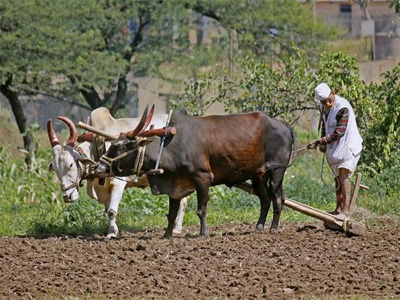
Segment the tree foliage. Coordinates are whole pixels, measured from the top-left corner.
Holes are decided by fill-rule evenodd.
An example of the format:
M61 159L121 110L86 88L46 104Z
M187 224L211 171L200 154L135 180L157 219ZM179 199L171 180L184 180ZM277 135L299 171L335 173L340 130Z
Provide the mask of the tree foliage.
M124 100L127 87L124 80L128 72L133 71L135 76L154 75L160 78L186 80L180 75L197 75L199 67L211 65L227 54L228 30L235 29L238 34L238 46L240 51L266 57L284 52L294 40L301 48L317 50L320 42L333 36L326 26L314 22L308 8L294 0L270 1L214 1L206 0L166 1L151 0L147 1L133 0L126 1L110 0L67 1L35 0L22 1L4 0L0 5L2 17L0 27L0 82L4 83L12 74L12 86L22 87L26 90L42 90L56 94L83 99L93 108L100 106L108 106L114 112L125 105ZM219 43L205 45L200 42L193 44L189 38L189 31L194 30L201 34L204 24L201 16L207 16L215 20L209 30L225 29L220 35ZM275 36L268 31L272 28L277 29L280 33ZM177 67L180 72L173 72ZM59 80L55 81L55 75Z
M389 5L390 8L394 8L397 13L400 13L400 0L392 0L390 4Z
M245 55L251 54L268 59L279 57L293 53L293 49L292 44L294 43L300 48L305 50L310 57L315 56L325 41L329 40L337 36L337 28L331 28L313 16L311 5L294 0L281 0L277 1L259 0L212 0L203 0L199 1L191 1L194 8L203 13L212 12L211 16L217 19L222 26L226 29L233 29L237 31L238 35L238 46L241 52Z
M182 98L182 102L175 105L188 107L194 114L202 115L214 102L224 103L225 111L231 113L254 111L262 111L272 117L282 118L291 123L295 122L302 113L315 108L315 104L313 100L313 91L316 80L312 68L308 62L305 53L296 47L292 47L293 55L283 58L280 64L272 64L258 60L253 55L237 60L238 66L233 78L229 78L226 72L215 73L204 76L195 83L188 85L185 93Z
M0 78L2 85L11 75L13 80L13 86L27 86L47 90L58 88L68 91L74 86L78 89L97 85L109 87L124 69L126 65L120 53L112 53L105 51L108 42L102 34L102 25L113 26L107 21L111 18L104 13L99 1L92 0L86 1L84 6L81 1L76 0L66 1L39 0L33 1L12 1L6 0L0 2L0 11L2 12L0 42L0 59L1 63ZM59 77L58 84L55 88L55 76ZM67 79L74 79L72 83Z
M369 115L368 131L365 132L365 143L368 147L365 150L366 161L371 162L370 169L375 172L380 172L385 169L393 167L395 165L400 165L399 155L400 151L400 63L396 67L384 74L384 81L380 84L372 83L369 87L371 96L373 96L373 105Z

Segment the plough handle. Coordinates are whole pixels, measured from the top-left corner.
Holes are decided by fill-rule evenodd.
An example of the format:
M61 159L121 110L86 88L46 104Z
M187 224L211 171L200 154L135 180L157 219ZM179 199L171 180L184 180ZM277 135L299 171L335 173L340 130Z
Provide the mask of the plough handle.
M307 215L318 219L328 223L335 223L339 225L341 225L337 223L342 223L343 221L344 220L335 217L335 216L328 213L312 207L287 198L285 198L285 200L284 205L297 211Z

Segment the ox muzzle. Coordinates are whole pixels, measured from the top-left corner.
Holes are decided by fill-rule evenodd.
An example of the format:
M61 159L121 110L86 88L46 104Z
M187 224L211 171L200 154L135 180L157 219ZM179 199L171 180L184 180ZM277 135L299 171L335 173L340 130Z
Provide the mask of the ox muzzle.
M79 192L77 187L70 189L67 191L63 191L63 199L65 203L72 203L76 201L79 197Z

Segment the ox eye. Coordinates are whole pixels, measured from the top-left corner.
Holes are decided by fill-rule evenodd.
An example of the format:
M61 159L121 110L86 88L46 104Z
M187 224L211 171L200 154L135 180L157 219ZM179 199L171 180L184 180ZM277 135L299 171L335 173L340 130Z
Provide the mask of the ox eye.
M73 163L71 163L69 167L70 168L74 167L73 166Z

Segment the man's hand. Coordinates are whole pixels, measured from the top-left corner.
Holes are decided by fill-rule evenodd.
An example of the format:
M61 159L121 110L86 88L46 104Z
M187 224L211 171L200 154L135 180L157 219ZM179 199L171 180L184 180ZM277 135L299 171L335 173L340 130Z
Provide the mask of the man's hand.
M325 153L326 151L326 145L319 144L319 148L318 146L320 152Z
M310 141L307 145L307 149L316 149L319 144L320 144L320 140L314 140Z

